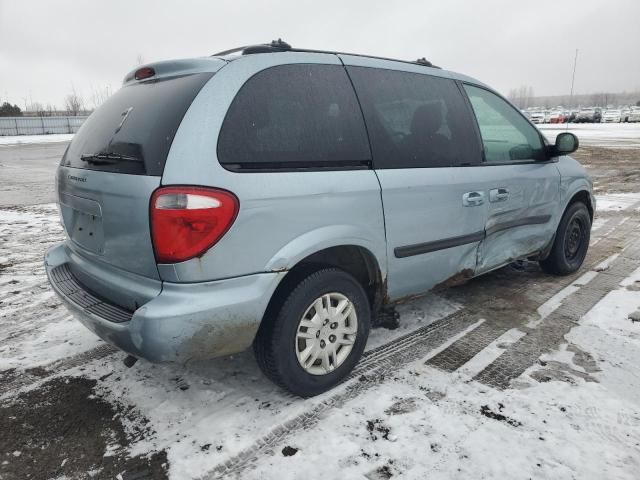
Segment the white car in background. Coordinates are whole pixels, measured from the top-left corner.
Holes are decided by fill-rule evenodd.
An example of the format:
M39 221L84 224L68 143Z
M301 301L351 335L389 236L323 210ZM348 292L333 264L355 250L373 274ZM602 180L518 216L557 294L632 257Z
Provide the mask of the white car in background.
M638 107L632 107L629 113L628 118L628 122L640 122L640 106Z
M605 111L603 115L602 116L601 122L604 123L621 123L622 121L622 111L618 109L612 109Z
M628 120L631 109L628 107L622 107L621 110L621 122L623 122L625 123L629 121L630 120Z
M544 111L533 111L531 112L530 113L530 119L532 123L536 124L540 124L545 123L546 116Z

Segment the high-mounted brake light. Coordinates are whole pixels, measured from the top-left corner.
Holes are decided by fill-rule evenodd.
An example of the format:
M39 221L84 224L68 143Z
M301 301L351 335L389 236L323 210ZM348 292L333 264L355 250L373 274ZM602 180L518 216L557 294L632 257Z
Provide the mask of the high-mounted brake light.
M239 208L238 198L231 193L223 190L199 187L164 187L155 191L151 199L150 212L152 238L156 260L160 263L174 263L184 261L201 255L217 243L229 229L236 218Z
M153 68L149 67L144 67L139 69L135 72L134 77L137 80L141 80L149 78L154 76L155 75L155 71Z

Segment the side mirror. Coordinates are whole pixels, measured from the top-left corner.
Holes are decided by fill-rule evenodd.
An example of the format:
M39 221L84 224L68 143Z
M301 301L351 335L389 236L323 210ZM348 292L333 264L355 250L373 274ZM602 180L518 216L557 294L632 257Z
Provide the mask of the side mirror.
M551 149L551 156L567 155L574 152L578 149L579 145L579 141L577 137L572 133L566 132L558 134L556 139L555 144Z

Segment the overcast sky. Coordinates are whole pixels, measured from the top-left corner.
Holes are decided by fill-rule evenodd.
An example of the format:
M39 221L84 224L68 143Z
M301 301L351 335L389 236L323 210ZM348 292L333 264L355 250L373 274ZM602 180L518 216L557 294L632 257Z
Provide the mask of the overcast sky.
M63 106L65 96L73 87L89 99L92 91L109 86L116 90L126 72L135 67L139 55L147 62L175 58L207 55L236 46L264 42L280 36L294 46L364 53L412 60L424 56L439 66L476 77L506 94L510 89L524 85L532 86L536 96L569 93L575 48L579 49L575 93L611 92L640 90L640 0L486 0L386 1L370 0L276 1L174 1L96 0L92 1L30 0L0 0L0 98L24 106L26 100Z

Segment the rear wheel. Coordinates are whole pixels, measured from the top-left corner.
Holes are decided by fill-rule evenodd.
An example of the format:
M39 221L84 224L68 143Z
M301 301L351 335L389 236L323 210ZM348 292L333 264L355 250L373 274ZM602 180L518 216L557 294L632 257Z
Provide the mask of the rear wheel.
M544 260L540 261L541 268L547 273L558 275L567 275L575 272L581 267L587 252L590 240L591 220L589 212L585 204L581 202L575 202L568 207L563 216L559 225L551 251L548 257Z
M290 392L303 397L313 396L328 390L343 380L353 368L361 356L367 341L370 325L370 309L367 296L359 282L346 272L335 268L327 268L315 272L302 279L293 289L282 294L266 314L254 342L254 351L258 364L267 377Z

